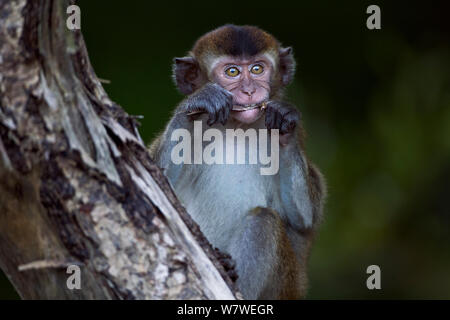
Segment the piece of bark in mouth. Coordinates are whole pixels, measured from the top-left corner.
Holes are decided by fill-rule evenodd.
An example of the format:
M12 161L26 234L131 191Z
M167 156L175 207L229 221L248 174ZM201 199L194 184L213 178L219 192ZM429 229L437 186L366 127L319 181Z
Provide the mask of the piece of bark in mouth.
M264 110L266 107L267 102L265 100L264 102L256 104L252 104L245 106L241 106L239 105L233 106L232 111L238 111L238 112L251 110L257 108L261 108L261 110ZM187 114L188 116L200 114L202 113L206 113L206 111L202 110L198 110L196 111L188 112Z

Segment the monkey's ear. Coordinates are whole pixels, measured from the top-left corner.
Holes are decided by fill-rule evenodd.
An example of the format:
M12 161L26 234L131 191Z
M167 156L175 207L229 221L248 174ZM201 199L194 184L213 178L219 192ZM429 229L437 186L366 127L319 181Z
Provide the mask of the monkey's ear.
M179 90L182 94L188 95L192 93L200 87L206 82L206 78L203 74L197 61L193 57L174 58L173 71L173 78L176 85Z
M280 48L279 53L279 66L281 77L282 84L286 86L287 85L293 80L295 72L295 66L296 64L293 55L293 51L291 47L286 47L288 48Z

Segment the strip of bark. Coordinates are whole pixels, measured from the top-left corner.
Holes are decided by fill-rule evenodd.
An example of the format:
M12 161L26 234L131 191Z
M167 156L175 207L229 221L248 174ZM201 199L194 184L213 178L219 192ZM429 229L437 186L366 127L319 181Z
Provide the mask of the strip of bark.
M176 198L167 180L150 158L137 130L138 123L108 97L91 67L81 32L66 29L66 8L73 2L57 0L0 0L0 266L23 298L166 299L234 299L235 292L233 282L217 258L224 258L215 252ZM66 268L72 264L80 265L82 272L82 290L68 290Z

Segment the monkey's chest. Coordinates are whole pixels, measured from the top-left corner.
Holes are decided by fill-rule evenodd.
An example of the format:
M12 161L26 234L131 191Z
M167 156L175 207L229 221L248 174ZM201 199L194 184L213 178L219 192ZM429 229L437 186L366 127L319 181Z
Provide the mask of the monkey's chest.
M171 181L177 195L189 213L198 224L205 235L213 245L221 249L225 248L230 238L230 234L243 220L246 214L255 207L269 207L278 211L282 210L280 193L279 156L279 141L268 134L263 117L254 124L254 129L244 127L240 129L218 126L210 127L201 121L194 123L191 145L183 155L192 155L191 164L182 163Z
M260 175L260 165L224 165L190 165L185 167L174 186L175 191L189 213L198 224L207 238L218 248L225 248L229 240L229 236L246 215L248 211L258 206L269 207L280 210L280 199L278 191L279 180L278 175L269 176Z

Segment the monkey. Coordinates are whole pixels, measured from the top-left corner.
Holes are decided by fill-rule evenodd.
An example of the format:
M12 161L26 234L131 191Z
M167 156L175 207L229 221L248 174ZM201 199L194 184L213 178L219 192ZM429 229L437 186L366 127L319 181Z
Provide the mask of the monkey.
M318 169L305 155L304 134L299 110L284 98L284 89L293 79L296 65L291 47L283 47L275 37L255 26L240 26L228 24L211 31L200 37L186 57L174 58L173 69L173 79L178 89L185 97L176 108L163 133L156 138L149 147L150 155L165 174L181 202L213 246L230 255L234 261L237 273L237 287L245 299L300 299L305 297L307 288L307 262L314 237L321 220L326 190L324 178ZM193 133L195 121L201 121L203 130L213 128L223 132L229 129L267 129L267 136L271 130L279 130L279 169L276 174L263 175L257 170L261 164L235 164L175 163L171 159L173 147L178 143L172 136L176 129L183 129ZM234 147L238 149L247 147L235 143Z

